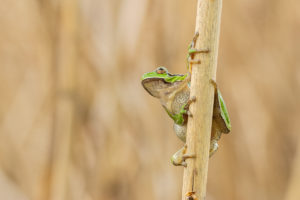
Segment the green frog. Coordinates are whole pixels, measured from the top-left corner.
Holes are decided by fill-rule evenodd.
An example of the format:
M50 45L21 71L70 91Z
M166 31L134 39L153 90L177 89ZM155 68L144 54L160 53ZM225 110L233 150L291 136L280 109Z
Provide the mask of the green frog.
M188 116L192 116L189 110L190 104L196 100L194 96L190 98L190 86L191 76L189 71L186 75L178 74L172 74L168 72L167 68L163 67L158 67L156 70L146 73L142 76L142 85L147 92L154 97L159 99L163 107L167 113L174 121L174 130L179 139L186 143L186 137ZM228 112L224 101L215 81L211 80L212 83L215 89L214 100L213 115L211 135L210 156L214 154L218 148L218 142L222 133L229 133L231 129L231 125ZM171 161L175 166L186 166L185 159L194 157L194 155L186 155L187 145L183 147L172 156ZM193 49L194 39L189 49L188 64L195 63L195 61L190 58L192 54L206 51L197 50Z

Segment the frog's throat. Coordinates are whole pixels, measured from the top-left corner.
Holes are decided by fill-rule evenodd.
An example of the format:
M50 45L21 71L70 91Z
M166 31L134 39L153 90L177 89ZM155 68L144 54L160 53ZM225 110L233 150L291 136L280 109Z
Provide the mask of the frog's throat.
M174 123L178 124L179 125L183 125L185 122L184 118L184 114L188 113L187 112L187 109L186 111L185 106L186 104L182 106L179 112L180 113L174 114L173 114L166 109L168 108L164 107L164 108L168 115L173 119Z

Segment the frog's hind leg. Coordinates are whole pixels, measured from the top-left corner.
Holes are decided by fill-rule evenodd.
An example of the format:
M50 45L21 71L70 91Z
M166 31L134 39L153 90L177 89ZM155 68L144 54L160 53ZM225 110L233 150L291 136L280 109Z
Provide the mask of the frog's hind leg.
M188 101L184 107L184 109L185 109L187 114L189 117L193 117L192 113L190 112L189 108L192 103L196 101L196 97L194 96L192 96Z
M182 166L186 167L187 165L187 163L185 161L186 159L191 158L195 158L195 154L186 154L187 146L185 143L184 147L183 147L179 150L171 157L171 161L173 165L178 166Z

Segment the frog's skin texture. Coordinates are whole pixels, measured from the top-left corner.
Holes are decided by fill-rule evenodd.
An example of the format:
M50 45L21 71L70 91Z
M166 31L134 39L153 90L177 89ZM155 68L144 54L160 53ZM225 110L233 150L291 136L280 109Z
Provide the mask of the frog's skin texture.
M190 101L190 90L189 86L190 78L189 72L187 75L173 74L169 73L167 69L163 67L160 67L152 72L146 73L142 76L142 84L146 91L151 95L159 99L163 107L171 118L174 120L174 129L177 136L184 142L186 141L186 137L188 116L188 108ZM223 99L220 92L217 87L216 83L213 80L212 83L215 88L213 117L211 136L210 156L212 156L218 148L218 144L217 143L220 138L222 133L229 133L231 129L230 119ZM182 148L172 156L171 160L174 165L181 165L186 166L185 159L193 156L185 154L186 150L186 145Z

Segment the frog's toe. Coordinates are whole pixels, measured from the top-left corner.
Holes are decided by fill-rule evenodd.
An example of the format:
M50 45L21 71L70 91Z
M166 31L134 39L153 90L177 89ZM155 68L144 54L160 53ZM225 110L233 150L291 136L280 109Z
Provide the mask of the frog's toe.
M186 167L187 167L187 164L184 160L181 164L181 166Z
M194 154L184 154L182 157L184 161L189 158L196 158L196 155Z
M208 53L211 51L208 49L201 49L191 48L188 50L188 53L189 55L193 55L197 53Z
M186 164L185 159L189 158L193 158L189 155L188 154L186 158L184 158L184 155L181 160L177 160L171 159L172 164L175 166L180 166L187 167L187 162Z
M201 64L201 60L195 60L190 57L188 57L188 62L190 65L193 64ZM190 54L190 53L189 52L189 54Z
M192 103L196 101L196 97L194 96L192 96L188 101L185 106L184 109L188 111L189 107L191 104ZM188 114L188 113L187 112L187 114Z

